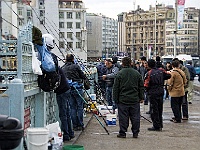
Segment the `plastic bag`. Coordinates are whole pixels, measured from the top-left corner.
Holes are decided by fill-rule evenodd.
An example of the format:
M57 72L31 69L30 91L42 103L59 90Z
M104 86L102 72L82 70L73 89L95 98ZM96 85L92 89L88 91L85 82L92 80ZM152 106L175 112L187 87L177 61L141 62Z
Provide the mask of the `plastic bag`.
M44 40L43 39L43 44L42 46L35 44L37 45L35 45L41 57L41 63L42 69L43 69L48 72L52 72L57 70L56 69L54 61L52 55L52 53L48 50Z
M42 71L40 67L41 62L37 59L34 49L34 46L32 42L29 43L32 45L32 67L33 73L38 75L42 75Z
M57 122L47 125L46 128L49 129L49 139L51 139L52 150L61 150L63 145L63 138L61 130L59 124L58 120Z

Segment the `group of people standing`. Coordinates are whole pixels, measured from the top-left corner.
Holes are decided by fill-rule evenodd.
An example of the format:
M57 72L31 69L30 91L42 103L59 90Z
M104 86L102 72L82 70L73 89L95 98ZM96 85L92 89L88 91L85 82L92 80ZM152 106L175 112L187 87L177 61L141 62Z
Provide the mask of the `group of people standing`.
M101 72L101 76L99 76L99 84L104 83L106 91L107 96L106 97L109 105L116 104L118 109L119 125L120 129L117 137L122 138L126 138L126 132L128 128L129 124L129 119L131 120L132 128L133 138L137 138L139 133L140 125L140 103L144 101L146 105L150 104L150 111L149 111L153 124L152 128L148 128L149 131L162 131L163 125L162 112L163 114L163 98L168 97L171 101L171 105L172 111L174 116L169 120L175 123L180 123L184 120L188 120L189 117L188 112L188 102L192 105L192 99L193 81L196 74L191 62L184 66L182 61L176 58L166 64L167 65L162 64L159 56L157 56L156 60L152 59L146 60L146 57L142 57L140 61L136 63L128 57L124 57L122 60L122 64L120 68L115 65L112 60L105 60L105 66L101 62L101 67L97 67L98 73ZM104 67L104 73L99 69Z

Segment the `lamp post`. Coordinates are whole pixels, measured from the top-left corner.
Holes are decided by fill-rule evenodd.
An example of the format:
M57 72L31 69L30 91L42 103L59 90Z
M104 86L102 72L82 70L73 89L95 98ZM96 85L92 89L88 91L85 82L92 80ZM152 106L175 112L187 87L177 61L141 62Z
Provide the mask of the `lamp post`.
M156 10L157 0L156 0L155 7L155 34L154 32L155 36L155 46L154 44L155 50L155 56L157 54L156 45Z
M175 0L175 22L174 20L175 24L174 39L174 58L176 58L176 53L178 52L176 52L177 38L177 0Z

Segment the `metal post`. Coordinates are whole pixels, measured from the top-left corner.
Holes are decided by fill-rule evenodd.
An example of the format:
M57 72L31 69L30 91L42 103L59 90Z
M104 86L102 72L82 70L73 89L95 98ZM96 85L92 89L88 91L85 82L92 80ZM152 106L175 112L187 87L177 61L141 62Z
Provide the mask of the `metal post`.
M156 8L157 0L156 0L155 7L155 34L154 32L155 36L155 47L154 45L155 49L155 57L157 55L156 44Z
M177 36L177 0L175 0L175 19L174 23L175 21L175 25L174 38L174 58L176 58L176 50Z

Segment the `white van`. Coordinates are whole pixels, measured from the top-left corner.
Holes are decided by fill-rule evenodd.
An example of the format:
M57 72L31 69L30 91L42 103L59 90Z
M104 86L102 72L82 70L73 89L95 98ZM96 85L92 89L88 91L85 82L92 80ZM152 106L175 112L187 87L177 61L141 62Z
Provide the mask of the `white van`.
M178 59L183 61L183 65L185 65L190 61L192 61L192 56L190 55L184 54L180 54L176 56L177 59L178 57Z

